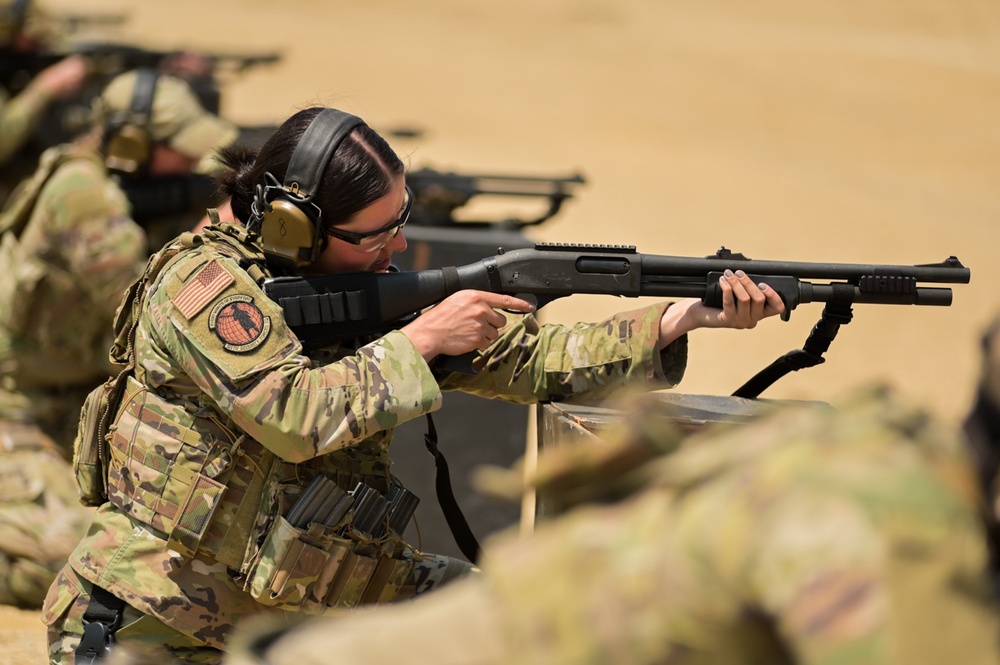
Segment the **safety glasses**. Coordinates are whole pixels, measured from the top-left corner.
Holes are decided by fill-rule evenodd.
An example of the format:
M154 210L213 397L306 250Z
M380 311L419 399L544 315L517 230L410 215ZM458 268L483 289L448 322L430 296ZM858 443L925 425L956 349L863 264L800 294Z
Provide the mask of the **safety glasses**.
M367 252L373 252L381 250L395 237L407 222L410 214L413 200L413 192L406 186L406 200L404 208L399 218L387 226L367 232L351 232L333 227L326 229L327 235L352 244Z

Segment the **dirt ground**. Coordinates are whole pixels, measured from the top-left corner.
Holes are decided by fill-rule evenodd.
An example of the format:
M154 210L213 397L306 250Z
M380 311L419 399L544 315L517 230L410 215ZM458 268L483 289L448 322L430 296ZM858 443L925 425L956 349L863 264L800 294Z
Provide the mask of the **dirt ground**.
M155 2L52 0L47 5L72 11L127 11L131 19L115 36L169 49L180 46L228 51L280 50L281 64L249 71L226 87L223 112L241 123L277 122L305 105L329 104L360 115L377 128L406 125L424 130L421 139L393 141L411 165L466 171L558 175L582 171L589 182L559 217L531 233L537 240L635 245L643 252L692 256L711 254L722 245L760 259L905 264L938 262L954 254L973 270L972 284L956 287L951 308L856 306L854 320L833 344L826 365L786 377L764 396L834 401L861 384L882 380L898 387L951 421L958 421L970 401L977 368L978 333L1000 309L1000 290L990 286L1000 232L1000 5L990 0L844 0L834 3L811 0L672 0L507 0L500 2L377 0L352 4L318 0L178 0ZM776 356L801 345L820 313L820 304L796 309L788 323L770 319L752 332L708 331L692 335L689 371L679 390L697 394L728 394ZM3 609L0 613L0 662L44 662L36 616ZM609 298L577 296L549 306L547 320L593 319L634 304Z

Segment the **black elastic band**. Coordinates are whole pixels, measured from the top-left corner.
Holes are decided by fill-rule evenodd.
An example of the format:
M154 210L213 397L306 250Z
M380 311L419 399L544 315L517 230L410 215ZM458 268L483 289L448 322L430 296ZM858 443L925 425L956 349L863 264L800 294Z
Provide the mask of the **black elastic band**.
M288 165L283 183L286 188L296 184L304 194L310 197L316 194L327 166L340 143L354 128L366 124L359 117L333 109L327 108L320 112L312 121L296 146Z
M480 546L457 502L452 489L449 470L446 460L438 448L436 429L431 414L427 414L428 430L424 437L425 444L428 451L434 458L437 471L435 481L436 493L447 523L459 548L471 563L476 563L480 552Z

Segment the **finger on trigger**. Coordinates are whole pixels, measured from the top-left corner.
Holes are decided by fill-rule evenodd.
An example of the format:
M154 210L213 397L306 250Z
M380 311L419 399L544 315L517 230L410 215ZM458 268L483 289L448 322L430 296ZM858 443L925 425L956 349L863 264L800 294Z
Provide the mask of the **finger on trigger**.
M536 307L532 302L507 294L498 294L490 292L486 292L485 300L493 307L510 311L525 312L531 312L535 311Z

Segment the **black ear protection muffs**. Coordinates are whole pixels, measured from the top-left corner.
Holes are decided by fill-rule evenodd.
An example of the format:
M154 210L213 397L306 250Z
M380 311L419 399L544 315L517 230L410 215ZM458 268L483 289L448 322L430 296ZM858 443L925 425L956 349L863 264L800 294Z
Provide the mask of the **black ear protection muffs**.
M311 264L319 253L322 228L320 223L321 211L312 201L321 184L325 170L340 143L354 128L366 124L360 118L329 107L320 112L312 121L293 151L284 180L281 184L269 173L265 174L266 182L259 185L251 208L253 216L248 226L259 232L265 255L280 264L301 267Z
M106 123L102 149L107 167L114 171L131 175L141 172L148 164L152 156L153 142L149 127L152 117L153 103L158 75L154 69L138 69L133 94L129 106L125 111L111 114Z

